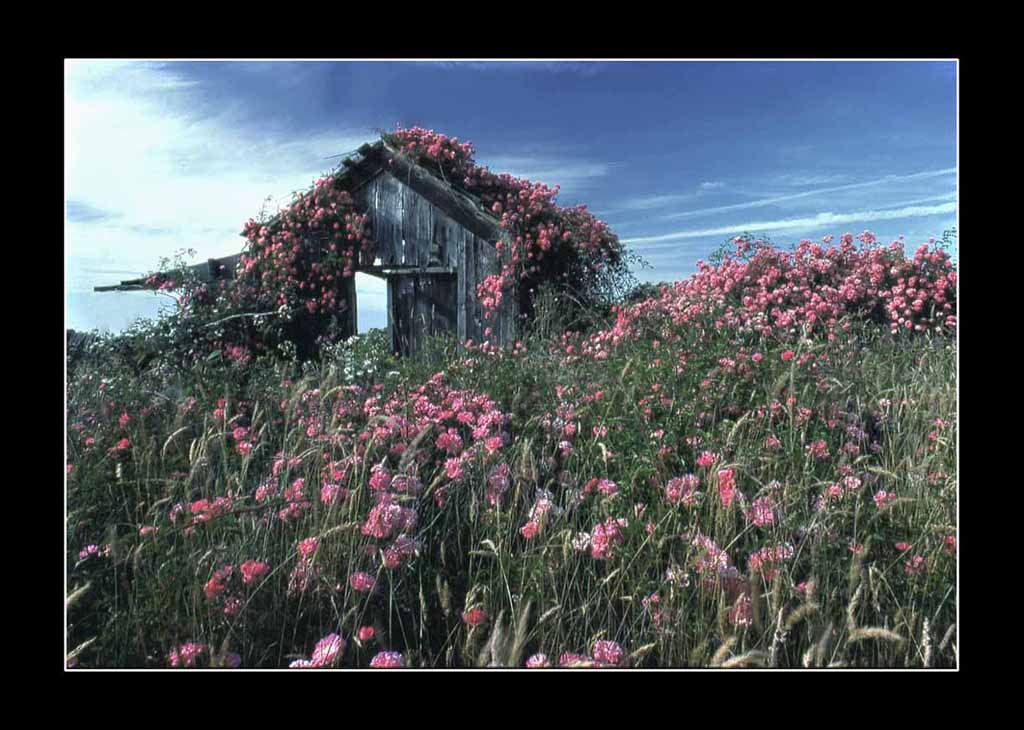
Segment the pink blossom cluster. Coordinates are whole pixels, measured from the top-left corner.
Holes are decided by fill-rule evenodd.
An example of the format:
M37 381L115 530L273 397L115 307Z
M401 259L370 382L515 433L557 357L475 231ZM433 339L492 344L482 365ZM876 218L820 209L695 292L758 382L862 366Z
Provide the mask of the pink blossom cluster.
M226 583L233 573L233 566L229 564L222 567L215 571L213 575L204 587L204 594L208 600L213 600L222 595L227 589Z
M106 556L110 554L110 546L107 545L102 548L95 544L89 544L79 552L79 560L83 560L92 557Z
M712 316L716 328L730 327L762 335L793 339L805 327L831 333L848 328L853 318L873 321L900 331L956 333L956 274L947 251L923 243L910 258L905 255L901 239L886 247L879 246L873 235L865 231L856 247L850 234L843 235L839 246L831 246L832 236L825 237L825 246L804 240L791 252L782 251L765 242L736 238L736 251L714 266L699 261L697 274L662 289L659 296L617 308L615 325L575 343L567 335L562 347L571 346L574 354L603 359L611 349L641 334L651 324L670 337L674 336L662 324L680 330ZM793 349L781 353L784 362L796 358Z
M377 654L370 660L370 668L405 668L405 662L403 655L400 652L390 651L382 651Z
M328 668L337 663L346 648L346 642L338 634L332 633L320 640L317 644L310 659L306 660L302 659L293 661L288 668Z
M195 642L188 642L170 650L168 657L169 664L173 668L191 668L195 667L197 658L204 653L208 651L208 647L204 644Z
M362 534L379 539L390 537L394 533L402 533L415 527L417 519L416 510L410 507L405 507L398 503L393 495L389 493L383 493L378 496L376 504L374 505L361 529Z
M240 261L238 278L231 292L235 304L252 301L271 306L286 306L305 309L309 314L340 312L344 301L340 292L340 283L353 275L355 264L361 255L371 261L374 247L366 216L355 211L353 198L338 183L335 176L318 179L311 191L302 195L269 222L247 221L243 233L249 244Z
M486 611L479 607L473 607L463 612L462 619L465 624L471 627L477 627L485 624L488 620L488 615Z
M725 550L719 548L712 539L702 534L698 533L689 538L690 544L698 550L697 556L694 564L694 570L701 578L701 586L710 589L722 588L729 594L737 594L744 582L738 570L733 564Z
M254 440L248 428L242 426L238 426L232 430L231 435L234 440L236 445L236 449L240 455L245 456L251 453L254 447Z
M367 593L372 592L376 584L376 579L372 576L365 572L360 571L352 574L349 578L349 584L354 591Z
M207 522L230 511L232 506L232 501L230 497L220 496L211 501L207 499L197 500L191 504L189 510L193 518L193 524L197 524Z
M763 546L748 557L748 567L752 573L758 573L768 582L772 581L778 573L778 564L790 560L795 553L793 545L788 544L781 544L773 546Z
M300 477L296 479L288 486L284 489L284 498L286 502L286 507L278 512L278 518L285 522L293 522L299 519L303 512L310 508L310 501L305 494L305 478Z
M622 260L623 250L618 238L583 206L563 209L554 202L559 189L517 178L507 174L497 175L475 164L473 146L430 130L415 127L411 129L400 129L385 138L419 163L438 169L444 178L452 181L481 200L486 208L499 218L510 245L507 250L505 240L495 244L503 264L499 274L490 276L478 285L477 295L489 319L491 311L501 306L505 293L517 282L528 278L554 280L567 279L570 265L576 265L593 276Z
M733 469L724 469L718 471L718 490L721 503L724 508L728 508L733 501L736 491L735 473Z
M531 539L537 536L543 528L546 523L548 514L550 513L554 505L551 493L543 489L539 489L537 497L529 513L527 522L520 529L520 533L527 539Z
M772 499L767 496L762 496L754 499L750 510L747 515L748 520L757 527L763 527L773 525L775 521L774 504Z
M629 659L621 645L613 641L605 640L599 640L593 645L591 655L568 652L563 653L559 659L559 666L565 668L623 668L629 666ZM550 666L545 654L532 656L528 661L527 666L533 661L535 666Z
M897 499L897 494L884 490L880 490L872 497L878 511L883 511L889 508Z
M681 504L686 507L692 507L696 502L699 494L696 490L700 485L700 478L696 475L691 473L680 477L676 477L669 480L664 487L665 497L669 504L676 505Z
M408 560L419 555L421 548L421 542L405 535L398 535L384 550L382 554L382 561L385 568L392 569L398 567Z
M609 517L602 523L597 524L593 529L590 536L590 548L592 557L601 560L609 560L613 558L617 547L623 544L625 540L624 530L628 525L628 521L624 518L615 518Z

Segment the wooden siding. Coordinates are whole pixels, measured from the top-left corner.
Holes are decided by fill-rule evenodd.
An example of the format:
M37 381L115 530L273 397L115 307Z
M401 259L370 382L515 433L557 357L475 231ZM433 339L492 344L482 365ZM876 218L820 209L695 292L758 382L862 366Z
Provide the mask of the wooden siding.
M507 293L500 309L487 320L476 294L477 285L489 276L499 274L502 262L492 241L477 236L390 172L384 172L371 180L357 192L357 202L368 213L380 270L390 266L419 268L448 267L455 271L455 276L409 271L387 271L389 334L394 351L404 355L419 351L426 335L448 332L460 342L470 339L478 343L484 340L484 329L491 328L490 342L505 344L514 340L514 297Z

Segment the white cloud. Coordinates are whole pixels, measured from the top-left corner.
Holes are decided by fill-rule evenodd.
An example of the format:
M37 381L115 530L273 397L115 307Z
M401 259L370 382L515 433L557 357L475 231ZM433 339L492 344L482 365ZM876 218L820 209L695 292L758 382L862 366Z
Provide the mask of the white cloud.
M890 175L874 180L777 196L747 202L688 211L661 216L660 220L675 220L767 206L789 201L838 192L867 188L883 185L935 178L955 174L957 168L947 168L938 170L927 171L905 175Z
M215 115L201 115L188 107L188 93L197 83L179 78L173 68L144 63L75 61L66 64L65 133L65 186L69 207L74 213L65 224L69 321L81 325L123 327L128 321L117 309L154 316L158 303L154 299L120 293L94 294L91 288L149 273L181 249L195 249L197 261L238 252L244 243L239 234L246 220L257 215L266 197L271 196L270 213L290 201L292 191L306 190L317 176L334 168L339 160L325 158L352 150L376 136L372 130L325 131L286 138L239 127L231 118L231 108ZM387 309L375 280L360 283L368 295L360 300L360 317L379 327L380 313Z
M291 191L307 189L316 177L338 163L326 157L353 149L374 136L369 130L304 134L297 138L275 138L235 126L225 114L201 117L180 106L175 93L193 84L176 78L172 72L142 64L106 63L70 63L66 104L66 188L69 201L113 214L102 222L68 223L68 246L71 256L120 256L152 262L178 248L194 247L203 258L237 252L243 243L238 236L246 219L257 214L265 197L273 195L275 208L288 202Z
M930 206L912 205L894 209L868 210L849 213L824 212L808 217L777 220L744 222L720 227L678 231L659 235L634 238L622 242L645 248L657 248L660 244L719 235L731 235L749 231L754 232L811 230L832 226L944 214L956 212L957 205L954 201Z
M599 179L609 175L613 166L607 163L542 156L510 155L491 157L483 159L478 156L478 163L487 166L494 174L507 173L515 177L543 183L551 187L559 186L561 194L570 194L589 187Z
M698 187L702 190L709 190L718 189L723 187L727 184L725 182L711 181L702 182Z

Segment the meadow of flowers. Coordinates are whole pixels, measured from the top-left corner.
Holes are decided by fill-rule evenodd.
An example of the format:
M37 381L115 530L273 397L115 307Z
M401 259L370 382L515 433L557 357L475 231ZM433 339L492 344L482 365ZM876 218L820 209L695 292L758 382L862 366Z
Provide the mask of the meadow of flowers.
M186 368L159 357L142 369L130 348L101 340L69 366L66 454L68 667L358 668L425 667L951 667L957 664L956 272L943 248L925 243L907 256L900 241L883 247L869 233L783 250L741 237L729 254L648 299L617 307L603 326L553 337L536 332L507 349L441 342L419 360L395 361L374 332L354 343L358 357L339 344L307 364L271 354L199 359ZM538 315L557 321L561 309L554 289L537 299Z

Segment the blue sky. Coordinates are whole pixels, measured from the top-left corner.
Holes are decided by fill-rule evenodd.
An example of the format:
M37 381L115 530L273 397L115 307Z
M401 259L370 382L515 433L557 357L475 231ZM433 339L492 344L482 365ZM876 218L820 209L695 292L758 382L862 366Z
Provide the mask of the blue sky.
M378 129L420 125L475 142L479 164L560 187L562 205L585 203L653 267L636 273L644 281L670 281L693 274L696 263L738 232L752 231L785 245L830 234L871 230L886 243L903 234L911 247L956 225L956 63L944 62L142 62L86 60L65 63L65 143L67 327L121 330L136 316L152 316L171 300L153 293L93 293L92 287L147 273L179 249L194 248L197 261L241 250L241 226L265 204L272 212L339 162L334 157L375 138ZM383 282L358 276L360 330L386 324Z

